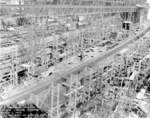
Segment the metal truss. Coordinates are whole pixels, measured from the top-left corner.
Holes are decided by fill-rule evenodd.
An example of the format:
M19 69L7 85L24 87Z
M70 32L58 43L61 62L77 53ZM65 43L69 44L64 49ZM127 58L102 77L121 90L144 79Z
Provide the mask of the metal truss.
M134 37L131 39L130 39L124 43L114 49L113 49L105 54L103 55L101 55L80 65L77 65L77 67L74 67L68 71L58 73L54 74L54 76L49 79L45 79L45 81L41 82L36 85L31 86L25 89L24 89L18 93L14 94L16 95L11 96L11 99L9 99L9 98L1 102L0 105L5 104L9 104L20 100L24 98L28 98L26 97L31 94L37 92L39 92L43 89L41 88L45 88L49 87L51 81L60 81L62 77L63 78L66 77L72 73L81 71L82 70L86 67L88 66L92 66L96 65L101 62L107 58L109 58L115 54L120 50L127 46L127 45L131 43L135 40L137 40L137 38L143 36L147 31L148 33L149 29L148 27L144 32L141 32L138 36ZM50 80L50 82L47 81Z
M45 17L49 15L57 17L55 16L77 15L87 14L97 13L101 14L108 13L115 13L130 12L134 12L136 11L136 7L132 6L101 6L83 6L67 5L36 5L8 5L4 5L0 7L2 8L6 8L8 13L9 14L4 17L10 16L14 14L14 11L11 9L16 9L20 8L25 10L21 10L21 12L20 16L24 16L24 14L26 14L25 17Z
M30 97L32 102L34 102L39 108L48 110L50 118L53 118L53 116L60 117L60 107L66 100L69 101L67 105L67 110L75 115L76 107L75 107L78 103L80 101L88 103L93 102L93 99L90 94L95 90L93 86L95 84L95 80L101 87L102 83L111 88L105 81L102 82L101 78L97 79L92 79L94 70L98 71L97 77L98 76L102 77L101 74L102 74L101 70L106 73L106 78L104 74L103 78L111 79L111 77L115 77L117 79L122 75L120 67L123 67L124 58L117 58L117 62L110 62L110 60L114 58L114 55L141 37L150 30L149 27L144 30L134 37L132 36L127 40L122 43L114 48L92 59L82 63L65 71L55 73L51 76L46 76L45 78L37 77L33 77L35 71L41 72L48 70L48 66L49 62L46 60L47 55L45 53L45 49L48 45L46 41L48 40L46 33L53 32L54 36L56 32L55 27L50 30L52 31L47 30L45 25L40 26L42 27L37 27L36 18L42 18L48 20L50 15L58 20L60 17L77 16L83 15L86 16L91 25L79 31L78 36L73 38L72 41L70 41L72 37L68 36L67 38L69 45L66 50L70 49L69 46L72 48L74 43L80 44L80 50L82 53L85 49L83 39L87 39L92 42L91 39L98 39L93 42L89 45L91 46L95 45L99 39L104 37L108 35L106 32L116 31L116 28L109 28L109 25L111 25L110 19L106 20L104 17L104 15L115 13L115 14L119 14L124 12L128 12L132 13L136 11L136 7L132 4L135 4L140 1L125 1L119 0L113 4L113 0L106 2L111 2L112 6L104 6L97 4L97 0L93 1L91 6L82 4L82 2L75 5L73 1L69 0L69 2L63 1L58 4L42 5L4 5L0 7L3 9L7 9L8 14L4 15L7 17L12 16L17 8L19 12L18 17L27 17L33 19L31 23L30 31L24 34L24 38L21 43L19 49L27 48L27 54L22 54L20 58L20 54L15 50L11 57L9 67L11 71L10 77L13 78L6 84L10 83L14 86L18 87L17 78L17 71L21 69L21 65L20 64L24 61L25 64L27 64L28 73L27 77L28 81L36 79L42 80L33 85L29 85L28 87L23 87L18 91L5 99L0 101L0 105L11 104L15 103L23 99L27 99ZM124 88L120 87L116 88L120 90L120 96L125 93L132 94L129 91L133 92L131 85L128 82ZM42 64L41 68L36 68L34 64L35 59L38 54L42 57ZM147 61L147 58L140 61L140 64L134 63L135 68L134 69L138 68L138 72L142 68L146 69L145 61ZM123 97L125 98L121 98L115 99L120 105L128 102L132 102L135 100ZM112 70L106 72L101 66L105 67L108 64L113 63L111 66ZM101 102L106 104L108 99L104 98L105 95L101 95L97 98L103 98ZM55 40L53 46L58 47L59 42L56 36L53 37ZM80 82L82 79L88 77L87 83L83 86ZM36 94L44 91L45 89L44 98L41 102L41 95L43 98L43 94ZM79 50L75 52L74 50L79 48L73 47L74 55L79 53ZM116 16L111 17L116 24ZM119 75L115 76L115 71L119 71ZM40 38L36 33L39 32L42 34ZM107 115L112 111L104 109L104 111L108 112ZM94 103L95 111L99 110ZM128 77L121 77L122 80L128 78ZM83 72L83 75L77 74L79 72ZM40 44L36 43L38 38ZM141 49L142 54L146 56L145 52L144 54ZM32 101L35 97L37 101ZM93 106L89 104L87 108ZM132 50L129 54L133 55ZM89 75L84 75L85 73L89 73ZM110 90L106 90L108 94ZM108 117L106 116L102 116L103 118ZM97 19L97 14L99 16ZM0 79L2 76L0 74ZM115 86L113 89L115 91ZM70 56L66 57L66 59ZM80 90L82 94L80 94ZM109 96L111 98L113 96Z

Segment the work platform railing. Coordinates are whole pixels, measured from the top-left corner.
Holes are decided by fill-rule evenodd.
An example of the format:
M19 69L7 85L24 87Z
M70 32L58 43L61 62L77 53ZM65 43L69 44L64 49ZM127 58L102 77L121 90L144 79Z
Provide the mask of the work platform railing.
M115 48L107 52L102 55L100 55L90 60L88 60L84 62L83 63L71 68L72 69L61 72L57 73L56 74L55 72L53 76L49 77L38 83L24 88L24 86L21 90L21 88L14 94L5 99L0 102L0 105L7 104L11 104L21 100L24 99L28 98L31 94L36 94L43 90L48 89L52 81L54 81L54 83L61 81L61 79L66 77L73 73L79 72L85 68L87 67L91 67L95 66L104 61L107 59L109 59L114 56L117 52L123 49L127 46L133 43L141 37L150 30L150 29L149 25L148 28L145 29L135 36L136 37L131 37L127 40Z

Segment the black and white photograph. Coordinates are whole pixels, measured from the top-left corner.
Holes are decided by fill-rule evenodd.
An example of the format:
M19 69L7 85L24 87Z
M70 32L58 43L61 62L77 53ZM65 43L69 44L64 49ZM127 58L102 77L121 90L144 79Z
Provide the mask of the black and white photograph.
M150 118L150 0L0 0L0 118Z

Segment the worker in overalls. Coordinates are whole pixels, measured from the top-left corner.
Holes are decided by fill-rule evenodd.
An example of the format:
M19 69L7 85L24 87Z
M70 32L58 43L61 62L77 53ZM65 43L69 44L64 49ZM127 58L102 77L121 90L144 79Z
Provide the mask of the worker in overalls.
M84 55L81 44L79 46L79 55L78 56L80 61L82 61L84 57Z

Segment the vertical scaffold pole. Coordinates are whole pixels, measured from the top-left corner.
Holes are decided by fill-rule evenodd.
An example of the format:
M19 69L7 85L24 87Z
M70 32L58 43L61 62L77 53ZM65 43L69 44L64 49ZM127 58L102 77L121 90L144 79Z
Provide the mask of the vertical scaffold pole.
M74 109L73 114L74 118L76 118L76 109L77 99L78 87L78 82L79 74L74 78L76 79L75 82L75 86L74 99Z
M92 81L92 75L90 67L89 70L90 71L89 74L89 82L88 95L88 100L90 100L90 95L91 91L90 93L91 89Z
M50 118L53 118L53 113L54 101L54 84L52 80L51 85L51 101L50 114Z
M57 118L60 118L59 105L60 107L60 84L58 84L57 87Z
M12 85L15 86L15 78L14 74L15 76L14 72L15 73L14 60L14 55L12 55L11 58L11 67L12 73L11 71L12 79Z
M72 102L72 92L71 94L72 90L72 85L73 81L72 83L73 79L73 75L71 73L70 77L70 81L69 92L69 110L71 110Z

